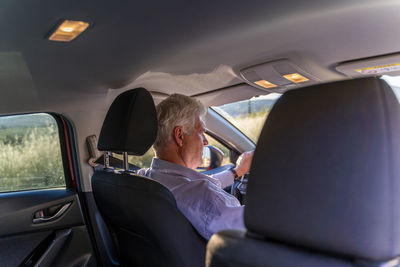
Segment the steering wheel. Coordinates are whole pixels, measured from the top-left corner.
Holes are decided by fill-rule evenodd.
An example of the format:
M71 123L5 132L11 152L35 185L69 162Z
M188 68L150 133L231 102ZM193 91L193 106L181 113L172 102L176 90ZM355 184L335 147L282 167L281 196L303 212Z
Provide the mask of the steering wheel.
M246 173L246 174L240 177L240 179L234 182L231 187L231 191L230 193L236 197L240 202L242 205L244 204L247 191L247 186L248 180L250 173Z
M226 191L236 197L240 202L242 205L244 202L247 189L247 183L249 175L249 173L247 173L239 178L241 179L239 180L234 182L231 186L230 191L229 188L225 189ZM202 173L207 175L211 175L220 172L227 170L228 170L234 166L234 164L230 163L210 170L204 171Z

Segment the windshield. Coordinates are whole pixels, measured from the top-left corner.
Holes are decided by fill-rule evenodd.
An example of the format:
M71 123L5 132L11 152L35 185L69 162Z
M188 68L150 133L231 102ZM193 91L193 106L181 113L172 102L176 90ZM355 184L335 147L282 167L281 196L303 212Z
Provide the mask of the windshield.
M250 98L252 99L227 104L219 106L210 107L214 110L237 128L256 144L265 121L272 107L282 94L272 93L271 94ZM381 77L390 85L398 99L400 102L400 76L391 76L385 75Z
M383 81L384 80L390 85L394 92L398 100L400 101L400 76L393 76L386 75L382 76Z
M227 104L220 106L216 106L210 107L222 116L242 132L248 137L255 143L256 143L259 137L262 128L270 110L275 103L282 94L272 93L267 95L263 96L254 97L248 100L241 101Z

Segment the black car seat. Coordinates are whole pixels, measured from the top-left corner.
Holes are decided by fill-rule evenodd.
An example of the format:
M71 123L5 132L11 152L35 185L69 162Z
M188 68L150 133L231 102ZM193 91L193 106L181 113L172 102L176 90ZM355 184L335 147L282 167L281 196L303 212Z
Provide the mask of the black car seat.
M95 171L92 180L92 187L95 200L100 212L110 229L114 234L120 262L122 266L204 266L205 258L205 242L177 208L175 199L169 190L159 183L148 178L137 175L131 172L105 169ZM157 132L157 118L153 100L149 92L142 88L137 88L123 93L114 100L106 116L99 138L98 146L99 150L120 153L126 152L133 155L143 155L152 145L155 140Z
M249 180L245 213L245 223L247 231L223 231L212 236L207 246L206 266L213 266L387 266L398 266L400 251L400 112L399 103L390 87L382 80L375 78L364 78L322 84L287 92L280 98L271 111L262 131L255 153Z

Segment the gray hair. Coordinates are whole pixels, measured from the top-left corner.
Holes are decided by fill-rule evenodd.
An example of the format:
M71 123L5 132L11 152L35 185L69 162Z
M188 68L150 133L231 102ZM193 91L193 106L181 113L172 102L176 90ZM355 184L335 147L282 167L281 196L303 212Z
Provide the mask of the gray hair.
M179 94L173 94L158 104L156 108L157 112L158 124L158 132L156 140L153 146L154 150L157 151L161 148L165 146L171 140L173 136L173 129L177 126L182 126L184 133L189 134L189 135L193 132L195 124L195 120L196 116L203 117L206 113L206 109L201 102L191 97Z

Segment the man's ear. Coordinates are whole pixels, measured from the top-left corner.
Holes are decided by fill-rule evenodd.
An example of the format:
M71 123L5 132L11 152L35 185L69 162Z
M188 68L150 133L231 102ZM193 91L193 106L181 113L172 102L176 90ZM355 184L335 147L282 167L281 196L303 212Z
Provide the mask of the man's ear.
M179 147L182 147L183 145L184 136L183 127L181 126L176 126L173 131L173 136L176 143Z

